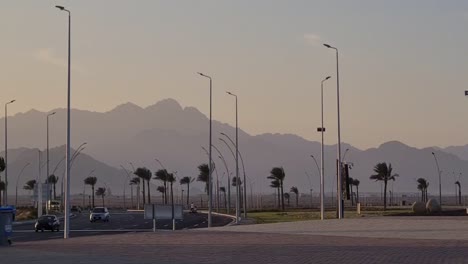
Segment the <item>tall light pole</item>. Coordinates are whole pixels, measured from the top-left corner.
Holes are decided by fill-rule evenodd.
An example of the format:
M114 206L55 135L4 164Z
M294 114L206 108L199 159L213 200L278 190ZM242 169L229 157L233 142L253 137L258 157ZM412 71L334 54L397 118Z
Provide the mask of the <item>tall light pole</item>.
M8 146L7 148L8 140L8 132L7 123L8 125L7 118L8 117L7 110L7 106L10 104L14 103L16 100L11 100L5 104L5 181L4 200L4 205L8 205L8 160Z
M320 184L320 198L321 216L321 220L324 220L324 134L325 130L324 123L324 117L323 119L324 113L323 92L324 82L331 78L331 76L327 76L326 78L321 81L321 127L317 129L321 134L321 163Z
M31 164L29 162L24 165L24 166L21 170L17 178L16 185L15 202L15 206L18 207L18 186L19 180L25 168Z
M242 155L240 151L238 150L237 152L241 161L242 166L243 170L244 179L246 179L245 165L244 164ZM235 144L231 138L226 134L224 133L219 133L222 135L226 137L232 144L234 146ZM245 216L246 218L246 215Z
M47 147L46 160L47 158L46 165L46 180L48 188L48 189L47 197L49 201L50 199L49 195L50 193L49 189L50 185L48 180L50 175L49 172L49 117L56 114L56 112L51 112L53 113L48 114L46 118L46 143ZM48 212L48 207L46 207L46 208Z
M197 73L201 76L209 79L210 97L210 112L209 133L209 168L208 187L209 191L208 200L209 198L208 205L208 227L211 227L212 223L212 170L212 118L212 78L209 76L199 72Z
M439 196L440 206L442 206L442 202L441 185L441 173L438 162L437 158L434 152L432 152L432 154L434 157L438 173L439 183Z
M339 56L338 49L328 44L324 44L324 46L328 48L333 49L336 51L336 69L337 91L337 118L338 124L337 129L338 133L338 137L337 164L337 186L338 192L337 190L338 211L338 218L341 219L343 218L343 207L342 190L342 186L341 163L341 143L340 120L340 98L339 93L340 89L339 84Z
M219 156L218 156L222 161L225 167L227 175L227 183L228 181L227 189L228 195L227 193L228 198L227 207L227 212L229 215L230 211L231 196L230 189L231 189L230 187L231 185L229 171L227 164L227 163L224 157L220 151L217 147L213 145L213 148L218 152Z
M66 174L65 181L66 185L65 190L65 203L64 207L65 211L64 222L64 239L69 238L70 228L70 131L70 126L71 118L70 114L71 98L71 12L62 6L54 6L62 11L68 12L68 76L67 109L67 131L66 154Z
M236 206L235 210L236 218L236 223L238 223L240 218L240 196L239 189L236 185ZM234 159L236 159L236 156L230 146L223 138L219 138L219 140L223 142L227 147L230 151L233 156ZM236 178L236 181L238 181L239 178ZM238 177L237 175L236 177ZM237 183L239 182L235 182ZM229 184L231 184L230 182Z
M236 176L237 178L239 173L238 158L239 153L238 144L238 96L228 91L226 93L231 96L235 97L235 101L236 119ZM246 176L244 172L243 183L244 181L243 188L243 192L244 190L243 197L243 201L244 213L243 211L244 218L247 218L247 205L246 207L247 199L247 192L246 185L247 187Z

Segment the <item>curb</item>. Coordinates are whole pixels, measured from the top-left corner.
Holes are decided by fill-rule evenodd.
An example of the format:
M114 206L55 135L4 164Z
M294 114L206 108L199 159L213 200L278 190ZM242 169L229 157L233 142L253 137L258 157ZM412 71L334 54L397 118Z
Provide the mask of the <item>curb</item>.
M210 213L213 215L216 215L230 218L233 220L228 224L226 226L236 225L236 216L231 215L227 214L220 213L214 212ZM208 211L200 211L200 213L208 214Z

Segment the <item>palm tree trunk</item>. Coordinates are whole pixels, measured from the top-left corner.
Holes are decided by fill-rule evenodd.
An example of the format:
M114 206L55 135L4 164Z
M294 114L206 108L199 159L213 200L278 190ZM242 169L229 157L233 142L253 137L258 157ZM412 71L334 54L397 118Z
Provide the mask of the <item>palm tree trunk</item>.
M299 193L297 193L296 196L296 207L298 207L298 201L299 201L298 197Z
M286 210L285 209L284 202L284 197L283 186L283 182L281 179L280 183L281 193L281 197L282 211Z
M147 180L147 185L148 199L148 203L151 204L151 200L150 189L149 181L151 180Z
M354 205L353 194L353 187L352 186L354 185L350 184L350 195L352 207Z
M359 203L359 188L360 187L356 186L356 197L357 201L356 199L357 203Z
M277 192L277 197L278 199L277 204L277 208L280 209L281 207L281 203L280 192L280 188L278 185Z
M143 178L141 178L142 180L142 185L143 187L142 191L143 201L143 205L146 204L146 198L145 187L145 183Z
M54 195L53 196L55 201L56 199L56 183L55 181L53 185L54 191Z
M164 182L163 181L165 190L164 197L164 204L167 204L167 182L165 179Z
M387 202L387 181L384 181L384 211L386 210Z
M95 196L94 185L92 185L92 206L94 209L95 205Z
M187 206L189 205L189 201L190 193L189 195L190 187L190 183L187 183Z

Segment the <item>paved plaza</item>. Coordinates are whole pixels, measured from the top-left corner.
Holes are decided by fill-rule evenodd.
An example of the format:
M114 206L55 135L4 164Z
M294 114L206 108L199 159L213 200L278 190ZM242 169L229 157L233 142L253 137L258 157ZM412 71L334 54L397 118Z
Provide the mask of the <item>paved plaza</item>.
M102 264L141 263L295 263L468 263L468 220L463 217L447 218L386 217L382 218L352 219L285 223L275 224L231 226L201 230L161 231L154 233L133 233L72 238L66 241L59 239L42 241L17 243L10 247L0 249L2 263L98 263Z

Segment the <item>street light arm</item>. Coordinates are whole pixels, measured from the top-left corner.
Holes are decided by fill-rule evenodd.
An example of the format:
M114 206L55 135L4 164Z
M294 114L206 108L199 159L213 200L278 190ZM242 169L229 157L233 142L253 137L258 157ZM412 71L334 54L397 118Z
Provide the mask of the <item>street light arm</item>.
M316 165L319 175L320 175L320 168L317 162L317 161L313 155L310 155L310 158L311 156L314 161Z

